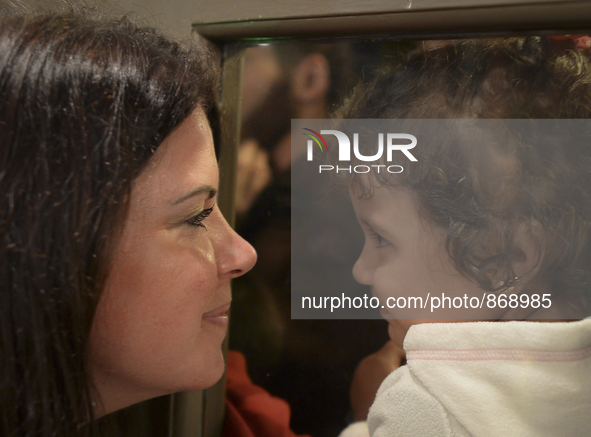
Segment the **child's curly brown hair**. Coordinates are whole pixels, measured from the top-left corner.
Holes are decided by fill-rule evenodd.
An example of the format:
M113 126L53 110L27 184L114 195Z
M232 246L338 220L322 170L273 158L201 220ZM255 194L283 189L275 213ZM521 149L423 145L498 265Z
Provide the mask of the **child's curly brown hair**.
M588 315L591 298L591 241L589 231L591 224L591 146L588 142L590 124L577 120L591 118L591 62L588 51L571 41L540 37L495 40L476 40L450 44L434 50L413 52L400 66L383 72L372 84L358 88L340 111L339 118L356 119L410 119L406 123L417 123L416 119L468 119L446 124L446 132L438 132L433 141L423 143L411 151L418 161L409 166L407 161L387 163L405 165L404 172L396 176L383 171L372 178L351 175L351 182L361 196L370 196L374 184L410 188L416 193L422 214L447 231L447 250L459 272L478 283L484 290L495 291L514 280L515 239L517 226L527 225L537 240L539 251L537 281L544 281L556 298ZM531 129L522 130L528 119L546 119L545 123L531 122ZM519 135L512 129L512 124L521 126ZM477 119L504 119L485 123Z

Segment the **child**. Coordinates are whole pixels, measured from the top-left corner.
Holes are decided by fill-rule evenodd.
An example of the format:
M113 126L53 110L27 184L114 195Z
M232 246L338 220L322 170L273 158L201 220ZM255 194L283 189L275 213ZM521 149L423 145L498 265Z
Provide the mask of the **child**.
M432 321L425 311L411 317L397 309L383 309L393 344L365 363L358 375L374 375L384 365L384 353L403 362L403 347L407 362L389 375L382 384L369 413L368 424L371 436L578 436L591 435L591 323L590 315L591 280L591 147L587 122L567 119L591 119L591 75L589 54L572 39L531 38L464 42L414 54L400 67L385 73L367 88L357 91L342 114L342 118L435 119L446 129L411 150L417 162L402 161L404 172L394 175L383 172L352 175L349 191L367 242L353 270L356 281L370 286L383 305L389 297L437 295L486 298L484 307L463 306ZM347 436L368 433L363 425L355 424L342 433ZM500 305L513 294L516 305ZM353 404L363 405L353 391ZM369 156L376 152L361 149L362 155ZM353 386L364 387L358 379Z

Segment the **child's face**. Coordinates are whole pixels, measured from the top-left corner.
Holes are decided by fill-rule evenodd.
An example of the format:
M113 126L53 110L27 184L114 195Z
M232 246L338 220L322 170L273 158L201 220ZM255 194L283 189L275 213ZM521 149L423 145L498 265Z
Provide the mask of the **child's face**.
M456 296L482 296L483 291L479 286L460 274L455 268L446 250L446 232L425 219L421 219L417 202L412 192L408 190L381 186L374 188L372 197L359 199L353 188L351 192L351 197L356 214L365 234L365 244L362 252L353 269L353 275L359 283L371 286L373 295L378 297L383 308L381 312L383 317L389 320L389 334L394 343L400 347L409 328L414 324L419 323L467 320L497 319L502 316L487 308L478 309L458 310L445 317L451 317L455 320L434 320L429 308L411 313L412 320L408 313L396 308L389 309L386 303L388 298L411 297L441 296L443 294L452 298Z

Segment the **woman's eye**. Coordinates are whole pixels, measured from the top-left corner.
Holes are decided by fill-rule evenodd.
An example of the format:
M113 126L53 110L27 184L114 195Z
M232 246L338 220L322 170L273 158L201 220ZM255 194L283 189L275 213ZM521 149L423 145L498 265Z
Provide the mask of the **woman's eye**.
M205 228L205 226L203 222L213 211L214 210L214 206L213 205L212 207L205 209L198 214L192 217L185 222L191 226L197 227L201 227Z
M379 234L372 229L369 229L369 234L370 232L371 237L375 242L376 243L378 248L380 248L390 245L389 241L384 238Z

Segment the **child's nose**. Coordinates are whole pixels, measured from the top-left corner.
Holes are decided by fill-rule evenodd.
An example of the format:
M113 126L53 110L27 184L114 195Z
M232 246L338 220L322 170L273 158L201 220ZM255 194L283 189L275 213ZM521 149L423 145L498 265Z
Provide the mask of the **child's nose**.
M353 267L352 271L354 279L359 283L363 285L372 285L372 278L373 274L368 262L368 259L365 248Z

